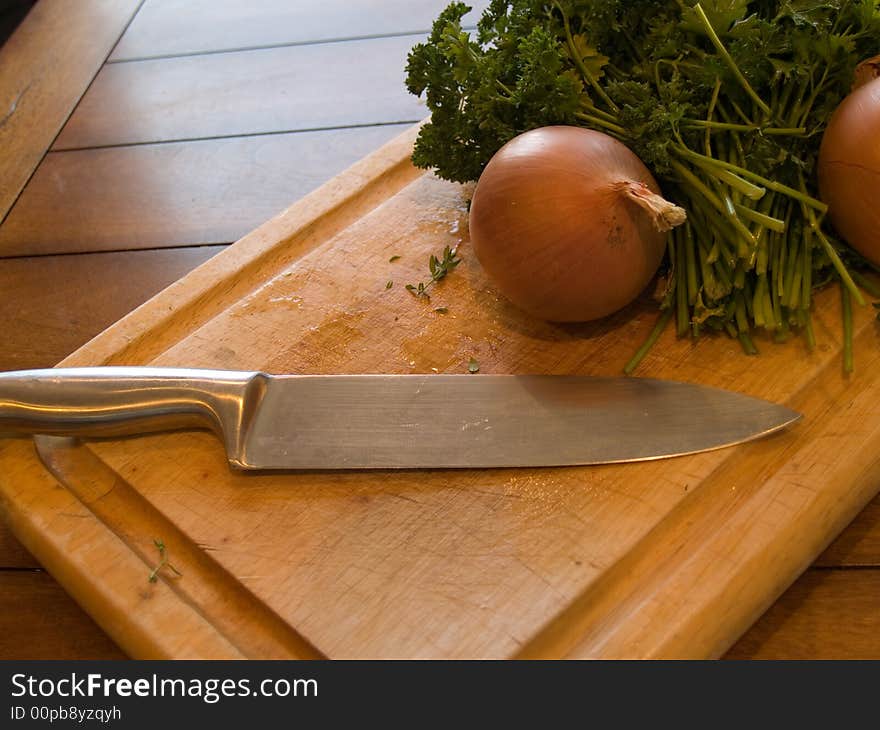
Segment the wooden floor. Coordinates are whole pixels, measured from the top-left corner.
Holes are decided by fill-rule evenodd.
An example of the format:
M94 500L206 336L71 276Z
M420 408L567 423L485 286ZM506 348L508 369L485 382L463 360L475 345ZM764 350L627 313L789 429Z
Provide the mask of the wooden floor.
M425 107L402 88L406 51L422 37L446 0L150 0L123 2L41 0L2 50L4 62L19 64L32 79L22 87L0 83L0 149L5 171L0 186L0 317L6 332L0 352L0 370L51 366L146 299L425 115ZM880 658L880 500L876 500L728 654L732 658ZM122 654L0 523L0 658L114 658ZM15 110L26 93L46 100L33 119L17 119ZM78 60L58 69L59 58Z

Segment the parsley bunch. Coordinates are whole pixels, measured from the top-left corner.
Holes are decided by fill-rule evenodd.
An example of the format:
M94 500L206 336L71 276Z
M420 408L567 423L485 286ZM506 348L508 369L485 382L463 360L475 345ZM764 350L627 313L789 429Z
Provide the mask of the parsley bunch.
M666 197L688 210L688 222L669 234L667 262L667 286L661 303L662 315L648 346L667 322L674 318L679 336L717 329L738 338L747 354L757 352L751 335L761 328L783 341L796 328L813 344L810 310L813 289L837 278L843 283L845 337L852 337L851 298L864 303L859 286L871 286L854 270L865 263L837 240L824 222L826 207L816 196L815 170L822 134L831 114L850 89L858 62L880 51L880 10L873 0L493 0L479 21L475 37L461 28L461 19L471 8L454 1L438 17L428 40L411 49L406 70L408 91L425 97L433 119L421 129L412 158L416 165L435 169L442 178L462 182L477 179L493 154L511 138L529 129L552 124L579 125L604 132L627 144L657 176ZM648 349L644 346L625 369L632 371ZM852 369L850 341L845 348L845 367Z

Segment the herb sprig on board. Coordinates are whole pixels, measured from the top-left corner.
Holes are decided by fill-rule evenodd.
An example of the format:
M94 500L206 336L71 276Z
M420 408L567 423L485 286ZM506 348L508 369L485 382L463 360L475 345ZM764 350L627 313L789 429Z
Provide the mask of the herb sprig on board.
M457 254L457 250L449 246L446 246L440 258L434 255L430 255L428 264L429 268L430 278L426 281L415 284L407 284L405 288L416 297L430 298L428 291L433 285L447 276L461 261Z
M168 560L167 549L163 541L154 537L153 542L159 553L160 562L155 566L148 576L148 581L154 583L158 581L158 577L161 571L166 568L171 571L174 575L178 577L182 575Z
M412 159L418 166L434 168L441 177L462 182L477 179L492 155L509 139L529 129L552 124L578 125L602 131L627 144L657 176L666 197L688 210L688 221L669 235L660 325L673 320L679 335L699 336L705 330L722 331L739 340L745 352L755 354L754 333L763 329L782 341L795 329L814 345L810 314L813 290L838 279L852 301L865 302L852 271L864 263L838 240L824 219L827 208L818 198L814 173L822 134L831 113L851 88L857 62L880 51L880 12L874 0L565 0L493 0L479 22L475 38L461 28L467 5L452 2L439 16L428 40L410 51L406 82L411 93L425 96L433 120L421 129ZM844 307L844 337L852 332L851 307ZM630 373L649 349L643 346L625 369ZM850 342L844 366L852 368Z

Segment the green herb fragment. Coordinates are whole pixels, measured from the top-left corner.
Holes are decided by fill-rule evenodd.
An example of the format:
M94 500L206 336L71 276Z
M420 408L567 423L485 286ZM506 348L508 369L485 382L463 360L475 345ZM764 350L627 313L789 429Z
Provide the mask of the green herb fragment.
M471 357L468 364L468 372L472 374L479 372L480 367L478 363L475 358Z
M394 255L389 258L389 263L393 263L401 258L401 256L399 255Z
M160 561L148 576L148 581L154 583L158 581L158 576L161 571L166 568L173 572L176 577L182 575L168 560L166 547L163 541L155 538L152 540L158 550Z
M393 281L389 280L386 284L385 289L388 290L392 288L393 286Z
M415 296L429 299L428 289L439 281L446 277L462 260L457 256L456 249L446 246L440 259L432 254L429 258L429 267L430 279L424 282L420 282L416 285L412 284L407 284L406 289Z
M447 307L443 306L444 307L438 307L433 310L435 312L441 314L447 314L448 312L449 311Z
M432 119L420 129L412 160L417 166L435 169L440 177L459 182L476 180L494 153L514 136L533 128L561 123L603 131L630 147L655 175L666 198L687 210L688 220L670 236L665 268L669 282L658 327L625 369L632 372L673 316L679 336L699 337L703 332L723 332L740 342L745 352L757 353L752 337L762 330L779 341L798 330L812 347L811 308L814 290L837 280L847 292L847 304L863 302L865 261L837 239L826 219L827 206L818 199L816 168L821 137L834 109L850 91L856 65L880 49L880 4L872 0L599 0L491 0L472 35L461 27L468 6L454 1L438 17L427 40L411 49L406 69L408 91L425 98ZM434 262L431 281L409 290L420 297L436 279Z

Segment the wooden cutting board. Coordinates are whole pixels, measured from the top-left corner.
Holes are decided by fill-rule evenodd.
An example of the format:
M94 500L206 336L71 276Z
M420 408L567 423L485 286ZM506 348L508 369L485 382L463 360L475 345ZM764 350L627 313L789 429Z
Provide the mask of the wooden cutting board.
M670 328L640 368L638 375L706 383L783 403L804 413L803 421L783 433L734 448L649 463L554 469L236 475L228 469L220 443L208 433L186 432L88 444L50 438L5 440L0 446L0 508L17 536L112 637L133 657L718 657L732 644L880 488L880 341L870 306L855 313L856 374L842 374L839 292L833 287L816 297L816 349L810 353L799 338L781 346L759 339L760 357L749 358L726 336L677 340ZM649 297L606 321L572 326L542 323L520 314L495 293L472 254L466 229L468 188L441 181L409 165L413 128L179 281L70 356L62 365L145 364L310 373L464 373L472 357L483 372L617 375L657 319ZM427 277L427 258L456 245L464 262L432 291L430 303L414 298L404 287ZM178 577L167 567L148 580L160 557L153 540L162 540Z

